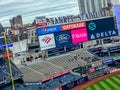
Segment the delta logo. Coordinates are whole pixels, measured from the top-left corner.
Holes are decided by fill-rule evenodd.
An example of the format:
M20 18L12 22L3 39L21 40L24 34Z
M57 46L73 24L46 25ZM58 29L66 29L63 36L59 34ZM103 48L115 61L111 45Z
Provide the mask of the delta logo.
M52 38L47 36L43 38L42 41L46 43L47 45L52 39Z

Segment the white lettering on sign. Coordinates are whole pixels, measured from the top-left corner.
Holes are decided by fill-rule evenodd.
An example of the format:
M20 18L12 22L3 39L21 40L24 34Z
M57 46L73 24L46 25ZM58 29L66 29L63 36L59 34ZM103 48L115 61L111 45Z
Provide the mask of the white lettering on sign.
M48 18L48 24L58 24L67 23L79 21L83 20L96 18L105 17L106 15L104 11L95 11L97 12L92 12L84 14L73 15L65 16L58 17Z
M65 24L62 25L62 30L65 31L63 30L68 30L80 28L85 28L86 26L86 22L76 22L78 23Z
M87 34L85 33L81 33L79 34L72 34L72 38L74 39L75 38L82 38L87 36Z
M104 38L105 37L117 35L117 32L113 30L113 31L99 32L101 33L92 34L90 38L91 39Z

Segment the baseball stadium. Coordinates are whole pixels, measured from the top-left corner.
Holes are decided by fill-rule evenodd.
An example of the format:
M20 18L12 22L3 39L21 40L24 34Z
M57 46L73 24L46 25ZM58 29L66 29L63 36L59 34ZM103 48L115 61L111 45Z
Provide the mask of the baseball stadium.
M111 16L98 18L87 20L61 24L57 25L50 26L36 27L36 31L39 45L39 52L35 53L26 52L25 54L19 55L19 53L16 53L16 54L12 51L12 47L14 47L14 43L10 42L8 36L6 36L5 32L1 32L0 35L0 90L119 90L120 88L120 36L119 38L120 32L120 25L118 22L120 15L115 14L117 15L115 16ZM18 60L22 61L18 64L14 63ZM32 47L28 47L28 49L34 48ZM119 5L119 9L120 11L120 7Z

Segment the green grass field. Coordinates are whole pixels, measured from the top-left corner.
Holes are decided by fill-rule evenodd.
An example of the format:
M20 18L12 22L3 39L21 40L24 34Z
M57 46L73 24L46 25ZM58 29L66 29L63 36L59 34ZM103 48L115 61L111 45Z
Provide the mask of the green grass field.
M120 90L120 75L117 75L110 77L102 80L98 82L83 89L84 90Z

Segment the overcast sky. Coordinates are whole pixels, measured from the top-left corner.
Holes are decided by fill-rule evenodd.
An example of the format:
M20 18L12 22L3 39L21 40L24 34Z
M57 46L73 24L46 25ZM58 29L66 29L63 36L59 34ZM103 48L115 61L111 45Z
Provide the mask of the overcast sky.
M30 22L32 22L36 16L46 16L48 17L61 16L74 14L78 14L79 13L77 0L0 0L0 22L1 22L3 26L7 26L11 25L9 23L9 19L11 19L13 17L17 15L22 15L23 19L24 24L25 23Z

